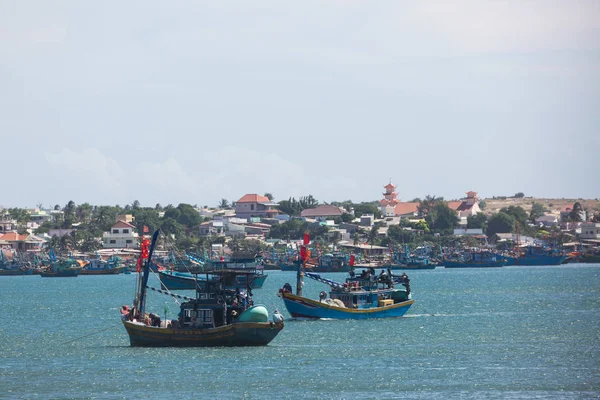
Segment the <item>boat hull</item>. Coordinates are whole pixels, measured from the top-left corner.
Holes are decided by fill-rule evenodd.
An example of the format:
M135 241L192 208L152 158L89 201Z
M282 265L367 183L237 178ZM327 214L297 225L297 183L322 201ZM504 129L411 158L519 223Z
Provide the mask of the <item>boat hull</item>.
M27 275L31 275L33 274L33 270L29 269L30 270L12 269L0 269L0 276L6 276Z
M319 273L348 272L353 268L349 266L335 267L323 267L325 266L306 267L305 270L310 272ZM297 271L298 267L296 264L281 264L281 271Z
M450 261L446 260L444 263L444 268L487 268L502 267L508 264L506 260L487 261L479 262L466 262Z
M205 280L205 278L199 276L197 282L194 278L161 272L159 274L163 287L169 290L194 290L196 287L196 281L200 286ZM256 289L261 288L269 275L262 274L254 277L251 283L251 288ZM227 289L234 289L238 287L244 288L246 285L245 278L239 277L241 279L236 279L236 284L230 287L224 287Z
M80 274L83 275L111 275L123 273L125 271L126 267L119 267L115 268L109 268L105 269L101 268L95 269L87 269L85 268L81 270Z
M321 318L340 319L368 319L398 317L402 317L414 302L414 300L409 300L388 306L359 309L343 308L334 306L318 301L313 300L286 292L282 292L281 296L284 302L286 308L292 317L297 318L308 318L317 319Z
M437 265L437 264L415 265L408 265L392 264L388 267L392 270L426 270L435 269Z
M73 269L71 270L63 270L56 272L42 272L39 274L43 277L77 277L80 273L80 269Z
M507 262L506 266L540 266L559 265L563 263L567 258L567 256L546 256L542 255L538 256L528 256L518 257L502 256Z
M266 322L243 322L226 325L217 328L199 329L180 329L153 327L128 321L123 319L122 321L130 339L131 346L136 347L199 347L238 346L263 346L269 344L283 328L283 323L277 324Z

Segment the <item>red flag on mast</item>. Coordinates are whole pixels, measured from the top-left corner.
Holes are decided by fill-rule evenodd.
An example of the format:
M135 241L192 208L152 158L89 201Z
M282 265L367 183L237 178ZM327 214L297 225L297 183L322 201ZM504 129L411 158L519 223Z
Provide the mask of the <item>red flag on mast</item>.
M303 243L304 245L308 245L310 242L310 235L308 233L304 233L303 239Z

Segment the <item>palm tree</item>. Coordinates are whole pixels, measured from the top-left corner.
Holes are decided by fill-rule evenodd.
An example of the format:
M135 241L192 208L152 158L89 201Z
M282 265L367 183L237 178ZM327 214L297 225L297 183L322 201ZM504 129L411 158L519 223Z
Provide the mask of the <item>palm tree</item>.
M584 219L584 211L580 203L581 202L575 202L573 206L573 208L569 214L569 219L574 222L582 222Z
M220 202L218 207L222 209L228 209L230 206L228 200L224 198L222 198Z

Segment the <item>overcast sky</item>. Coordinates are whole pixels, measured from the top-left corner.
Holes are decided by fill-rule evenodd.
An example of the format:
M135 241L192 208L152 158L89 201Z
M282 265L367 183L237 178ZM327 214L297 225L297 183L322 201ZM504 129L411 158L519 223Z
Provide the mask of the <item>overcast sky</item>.
M378 200L391 177L402 201L431 194L451 199L475 189L484 197L521 193L541 197L600 198L600 1L506 0L283 1L20 1L0 0L0 124L3 181L0 205L32 207L40 202L47 206L69 202L122 205L138 200L146 206L186 203L214 206L224 197L233 202L247 193L273 193L276 201L311 194L320 201L348 200L359 201Z

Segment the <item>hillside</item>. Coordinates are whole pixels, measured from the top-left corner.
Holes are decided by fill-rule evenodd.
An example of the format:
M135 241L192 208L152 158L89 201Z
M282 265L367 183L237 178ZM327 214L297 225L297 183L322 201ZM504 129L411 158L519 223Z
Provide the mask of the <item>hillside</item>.
M487 198L482 200L485 201L486 205L483 211L487 214L497 213L501 208L511 206L511 205L520 206L528 212L530 211L533 203L536 202L545 206L550 211L547 213L558 215L563 208L576 202L580 202L583 208L589 212L587 213L600 213L600 200L596 199L552 199L525 197L523 198L513 198L499 199Z

